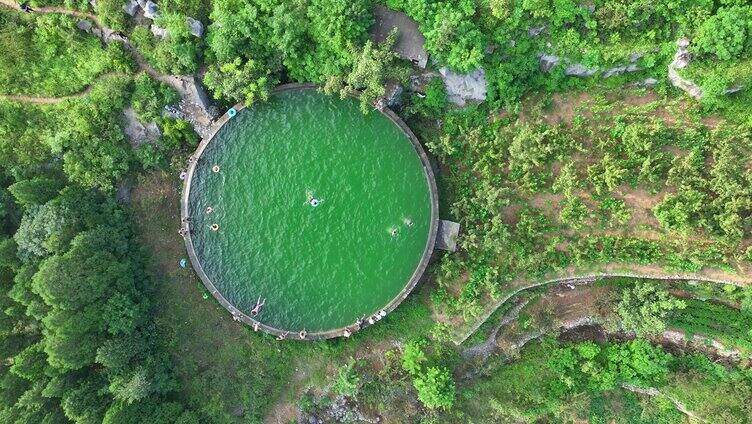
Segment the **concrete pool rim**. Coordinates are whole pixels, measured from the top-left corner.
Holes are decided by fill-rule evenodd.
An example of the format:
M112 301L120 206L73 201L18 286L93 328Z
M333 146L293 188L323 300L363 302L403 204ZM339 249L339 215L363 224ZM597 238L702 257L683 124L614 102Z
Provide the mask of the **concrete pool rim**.
M297 340L318 340L344 336L346 332L351 334L370 325L367 317L359 328L354 323L350 326L318 332L308 332L303 339L298 333L301 329L286 330L267 325L242 312L223 296L203 270L202 264L195 251L190 230L190 190L195 169L204 151L227 121L231 119L245 108L244 103L239 103L212 123L207 135L202 139L194 153L191 155L183 184L181 199L181 231L192 267L206 288L222 306L230 312L235 320L243 322L251 327L279 337L283 335L286 339ZM417 138L407 125L390 109L373 109L387 118L402 131L411 143L415 152L420 159L427 182L430 196L431 210L428 238L421 259L407 283L398 294L378 311L373 311L372 316L382 310L388 314L393 310L406 298L419 282L425 271L432 256L436 240L439 220L438 207L438 193L434 173L427 155ZM278 86L270 92L270 97L285 92L318 89L319 85L307 83L292 83Z

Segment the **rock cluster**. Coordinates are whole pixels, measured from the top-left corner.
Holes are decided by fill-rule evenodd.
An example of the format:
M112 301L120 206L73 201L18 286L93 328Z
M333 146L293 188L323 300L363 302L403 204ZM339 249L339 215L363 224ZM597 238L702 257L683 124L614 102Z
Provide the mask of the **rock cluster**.
M549 72L561 63L567 64L565 71L565 75L583 78L587 78L596 74L601 70L597 67L590 68L583 64L579 63L573 63L567 58L562 58L558 56L541 53L538 55L539 61L539 69L543 72ZM620 65L607 69L601 72L601 77L606 78L622 74L626 72L635 72L641 70L636 62L642 57L642 53L631 53L628 64Z
M143 16L148 19L153 20L157 19L159 16L159 12L158 5L151 0L130 0L123 6L123 10L130 16L136 16L141 9L143 12ZM203 24L197 19L190 17L186 17L186 24L191 34L199 38L203 36L204 30ZM154 35L160 38L165 38L169 35L167 29L152 25L151 30Z
M124 132L130 142L132 147L136 148L143 144L154 142L162 136L161 130L155 122L151 122L146 125L144 125L140 122L134 109L130 107L123 110L123 116Z
M684 91L692 97L696 99L701 99L703 94L701 88L690 80L685 79L680 76L678 70L686 68L689 64L691 60L691 55L689 52L690 41L685 38L681 38L676 42L677 46L677 51L674 56L673 60L668 66L668 77L672 85Z
M487 83L485 77L485 72L481 67L466 74L458 74L445 67L438 70L445 84L449 101L459 106L464 106L468 101L475 102L481 102L486 99L487 89Z

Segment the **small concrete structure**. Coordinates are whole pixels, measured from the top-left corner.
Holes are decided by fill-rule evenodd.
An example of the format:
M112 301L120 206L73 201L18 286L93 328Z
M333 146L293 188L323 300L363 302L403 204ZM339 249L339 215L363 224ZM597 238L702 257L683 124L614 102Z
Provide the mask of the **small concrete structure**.
M457 250L456 240L459 234L460 228L460 224L452 221L444 220L440 220L439 223L437 238L436 243L436 248L447 251L454 252Z
M377 43L383 42L395 27L400 33L393 50L404 59L410 61L417 66L421 68L425 68L428 60L428 54L424 48L425 38L419 30L417 22L404 13L392 11L384 6L378 4L374 6L374 12L375 22L369 31L371 39Z

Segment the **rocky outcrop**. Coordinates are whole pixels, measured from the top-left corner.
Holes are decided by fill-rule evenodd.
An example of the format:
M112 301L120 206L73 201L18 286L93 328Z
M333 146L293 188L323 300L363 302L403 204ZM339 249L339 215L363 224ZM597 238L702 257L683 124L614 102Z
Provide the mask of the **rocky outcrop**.
M556 66L560 63L561 59L557 56L552 55L540 54L539 57L539 67L542 72L549 72Z
M207 135L211 125L214 120L219 114L218 110L211 103L205 90L195 76L165 76L159 80L176 89L181 96L181 100L176 107L167 107L165 113L169 116L179 119L184 119L191 123L197 133L202 137Z
M580 63L571 63L570 59L552 55L540 53L538 56L539 60L539 67L542 72L549 72L561 63L566 64L565 75L582 78L587 78L595 75L601 71L598 67L589 67ZM625 72L629 73L641 70L636 62L642 57L642 53L632 53L629 59L629 63L612 67L601 72L601 77L606 78L623 74Z
M132 17L136 15L140 6L137 0L131 0L122 6L125 13Z
M598 72L598 67L593 68L589 68L582 64L577 64L569 65L565 71L565 75L569 76L573 76L582 78L586 78L591 76Z
M481 102L486 99L487 87L487 83L485 77L485 71L481 68L475 70L466 74L458 74L445 67L439 70L441 76L446 87L449 101L459 106L463 106L468 102Z
M167 38L168 34L168 32L166 28L162 28L157 26L158 25L151 24L150 29L153 35L161 39L163 39Z
M77 21L76 25L78 29L83 31L86 32L91 32L92 28L93 28L93 24L91 21L82 19Z
M672 61L668 66L668 78L674 86L684 91L692 97L698 100L702 98L702 89L692 81L685 79L680 76L678 71L687 67L691 60L691 55L689 52L690 41L686 38L682 38L677 41L677 51Z
M157 19L159 16L158 8L156 4L150 0L149 0L142 6L144 13L144 17L145 17L152 20Z
M540 27L535 27L528 29L527 34L531 37L536 37L540 35L545 31L546 27L545 25Z
M204 30L203 24L198 20L191 17L187 17L186 20L188 27L190 33L196 37L202 37Z
M129 107L123 110L122 118L124 131L125 134L129 140L132 147L135 148L147 143L154 142L162 136L162 133L158 125L154 122L143 125L138 118L137 114L133 108Z

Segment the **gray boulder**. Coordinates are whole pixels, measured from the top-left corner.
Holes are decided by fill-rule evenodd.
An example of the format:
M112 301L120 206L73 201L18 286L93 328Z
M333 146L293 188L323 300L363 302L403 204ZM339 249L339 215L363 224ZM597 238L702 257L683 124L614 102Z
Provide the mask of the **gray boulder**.
M651 88L655 87L658 83L659 82L657 79L653 78L647 78L641 83L647 88Z
M186 20L190 33L196 37L202 37L204 30L203 24L198 20L191 17L187 17Z
M148 1L147 1L144 8L143 7L144 13L144 17L153 20L159 17L158 7L157 7L156 3L155 3L150 0Z
M107 33L106 33L104 37L104 41L107 43L114 42L124 43L127 42L127 38L121 32L117 31L111 31Z
M545 24L544 26L530 28L527 32L529 36L534 37L536 37L540 35L546 28Z
M627 66L618 66L616 67L610 68L604 71L602 75L603 78L609 78L613 76L621 75L622 74L627 70Z
M127 107L123 112L124 133L134 148L139 146L147 141L147 133L146 129L139 121L134 109Z
M151 32L157 37L163 39L167 38L168 34L169 35L167 30L168 29L159 27L156 25L152 24L150 27Z
M539 58L539 67L542 72L548 72L552 69L559 64L561 59L558 56L541 54Z
M385 94L383 100L386 106L393 109L398 108L402 106L402 96L404 92L404 88L399 82L391 81L386 84L385 90Z
M636 62L641 58L642 58L644 54L640 52L636 52L631 54L630 53L629 61L632 63Z
M728 89L724 90L724 94L729 95L729 94L733 94L743 90L744 88L745 87L741 85L737 85L727 88Z
M464 106L467 101L474 101L481 102L486 99L487 87L487 83L485 77L485 71L481 68L475 70L466 74L458 74L445 67L439 70L441 76L446 87L449 101L459 106Z
M157 123L155 122L151 122L145 126L146 136L149 141L155 141L162 137L162 132Z
M93 26L92 22L91 22L87 20L78 20L76 24L77 28L81 30L86 32L90 32L91 31Z
M630 73L639 71L640 69L638 65L634 63L630 63L630 64L626 66L626 72L628 72Z
M137 0L130 0L130 1L123 5L123 11L130 16L135 16L139 8L139 4Z
M578 77L583 78L589 77L595 74L599 70L596 68L588 68L582 64L574 64L568 66L565 71L566 76L574 76Z
M673 60L668 66L668 78L674 86L684 91L693 98L698 100L702 98L703 93L701 88L692 81L684 78L679 74L678 70L685 68L689 65L691 58L688 48L690 44L689 39L683 38L676 41L677 51L674 56Z

